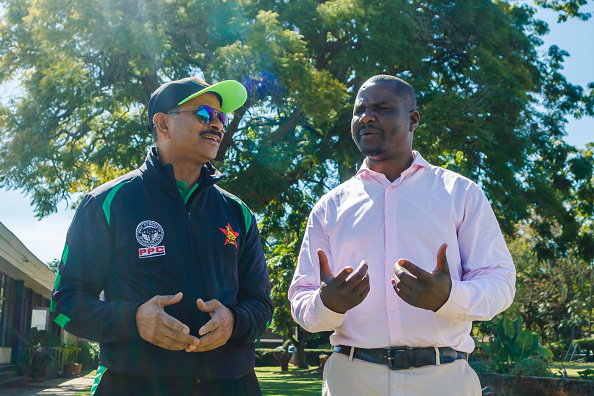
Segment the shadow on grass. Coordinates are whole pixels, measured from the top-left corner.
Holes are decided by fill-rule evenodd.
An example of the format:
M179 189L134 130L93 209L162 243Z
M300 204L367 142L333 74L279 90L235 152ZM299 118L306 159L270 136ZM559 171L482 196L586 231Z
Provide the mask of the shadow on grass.
M261 387L263 396L307 396L320 395L322 386L322 373L320 369L311 369L307 370L291 369L287 372L281 372L279 367L258 367L255 369Z

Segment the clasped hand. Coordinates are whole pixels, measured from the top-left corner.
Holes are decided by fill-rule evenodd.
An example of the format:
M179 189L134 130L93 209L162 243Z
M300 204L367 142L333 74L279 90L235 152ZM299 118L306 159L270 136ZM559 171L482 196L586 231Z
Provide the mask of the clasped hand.
M324 305L331 310L340 313L344 313L350 309L360 304L365 298L370 290L368 270L367 262L363 261L354 272L352 267L348 266L344 268L335 276L329 267L327 257L321 248L317 250L320 267L320 277L321 281L320 290L320 296Z
M197 299L197 308L204 312L209 312L211 319L199 329L200 338L190 335L189 327L165 312L163 306L175 304L182 300L183 295L180 291L177 295L156 296L139 306L136 312L136 321L138 332L143 339L157 346L170 350L184 350L188 352L199 352L211 350L225 344L230 337L233 329L234 319L232 312L216 299L205 302L201 299Z
M435 312L441 308L448 299L451 291L452 283L449 267L446 255L447 244L443 243L439 249L437 255L437 264L433 272L428 272L424 270L407 260L403 259L398 260L397 264L408 271L409 273L403 270L395 270L398 280L394 279L390 280L394 289L400 298L410 305Z

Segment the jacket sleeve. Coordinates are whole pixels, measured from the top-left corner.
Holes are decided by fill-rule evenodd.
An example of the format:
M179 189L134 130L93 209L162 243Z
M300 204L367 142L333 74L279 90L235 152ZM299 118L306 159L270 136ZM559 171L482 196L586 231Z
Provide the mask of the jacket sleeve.
M245 246L238 264L239 288L237 298L238 304L228 307L233 313L235 321L232 334L230 339L239 344L249 344L254 342L259 336L265 332L272 319L273 311L273 303L270 297L271 287L267 266L255 218L252 213L252 221L246 237Z
M131 337L139 337L135 320L136 309L142 303L117 301L107 302L100 300L100 295L109 277L114 251L114 241L109 228L107 215L99 201L93 195L87 195L80 204L68 232L52 296L52 309L55 313L55 322L74 335L101 342L111 342Z
M316 249L322 249L326 254L331 268L333 268L333 260L325 218L325 202L323 198L314 208L310 214L304 235L297 266L288 294L291 305L292 316L304 329L312 333L333 330L341 325L347 315L332 311L324 305L321 299L319 290L320 286L320 268Z
M477 187L469 196L466 201L464 211L464 218L458 229L458 245L460 253L463 275L461 281L453 280L451 292L447 302L435 313L459 320L469 321L490 320L497 314L505 310L511 305L516 291L515 287L516 273L513 261L505 242L496 218L488 201L481 189Z

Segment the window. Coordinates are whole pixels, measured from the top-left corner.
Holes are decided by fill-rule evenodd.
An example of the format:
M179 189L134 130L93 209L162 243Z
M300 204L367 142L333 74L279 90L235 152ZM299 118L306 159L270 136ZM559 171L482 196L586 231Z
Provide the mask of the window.
M43 307L35 307L32 309L31 328L35 327L39 330L48 330L49 308Z
M12 326L12 316L14 301L14 286L13 279L0 271L0 346L10 346L10 337L9 330Z

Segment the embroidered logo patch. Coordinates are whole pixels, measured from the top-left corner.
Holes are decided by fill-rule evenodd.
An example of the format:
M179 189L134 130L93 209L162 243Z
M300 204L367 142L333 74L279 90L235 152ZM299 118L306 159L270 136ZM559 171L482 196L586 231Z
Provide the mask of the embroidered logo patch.
M146 220L138 224L136 231L136 239L144 247L139 249L139 258L145 258L165 255L165 246L158 246L162 241L164 237L164 230L160 224L151 220Z
M157 256L161 256L165 255L165 247L163 246L157 246L155 247L150 247L140 248L139 251L139 258L145 258Z
M154 221L150 220L146 220L140 223L139 223L136 229L136 236L137 240L142 246L149 247L157 246L163 239L164 235L164 231L161 225Z
M226 238L224 245L230 244L234 244L237 250L237 248L238 248L236 239L239 235L239 233L238 232L234 232L232 228L229 223L227 224L226 229L218 228L225 234Z

